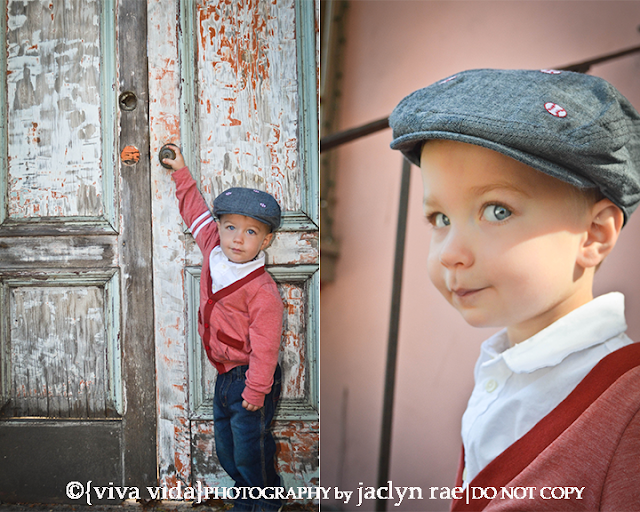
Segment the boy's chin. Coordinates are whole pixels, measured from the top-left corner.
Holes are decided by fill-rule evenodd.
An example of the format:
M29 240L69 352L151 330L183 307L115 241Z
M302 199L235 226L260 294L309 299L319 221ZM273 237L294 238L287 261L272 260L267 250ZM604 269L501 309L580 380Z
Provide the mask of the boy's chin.
M240 255L236 254L231 251L227 251L223 250L223 252L229 261L238 264L242 264L247 263L253 260L258 256L259 252L255 255L250 257L245 254Z
M458 309L458 310L466 323L473 327L480 328L490 328L505 327L497 319L489 317L481 312L477 311L462 310Z

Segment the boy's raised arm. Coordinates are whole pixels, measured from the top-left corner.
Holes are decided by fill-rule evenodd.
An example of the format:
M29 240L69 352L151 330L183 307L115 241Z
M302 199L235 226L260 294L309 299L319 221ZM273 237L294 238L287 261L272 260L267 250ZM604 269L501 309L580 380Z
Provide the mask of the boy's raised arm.
M163 162L170 165L173 170L172 178L176 184L176 193L179 203L180 213L202 251L206 245L209 251L218 244L218 240L211 244L212 237L218 238L217 226L209 209L186 165L179 146L171 145L176 154L175 159L165 158Z

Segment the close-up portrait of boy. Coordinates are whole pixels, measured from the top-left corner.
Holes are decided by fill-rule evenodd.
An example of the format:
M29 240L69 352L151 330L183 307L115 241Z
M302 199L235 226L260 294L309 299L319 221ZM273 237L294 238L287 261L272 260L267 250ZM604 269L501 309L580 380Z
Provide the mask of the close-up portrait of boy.
M613 250L624 225L640 201L640 115L614 87L601 78L567 71L479 69L461 72L403 98L390 117L394 137L391 145L422 170L425 214L433 230L427 263L430 280L471 326L504 328L484 342L474 371L475 385L462 419L463 452L452 510L521 510L522 502L503 494L497 498L486 489L533 488L526 510L634 510L640 502L640 346L625 335L624 295L614 292L593 298L593 280L599 265ZM556 500L557 488L564 488L562 501Z

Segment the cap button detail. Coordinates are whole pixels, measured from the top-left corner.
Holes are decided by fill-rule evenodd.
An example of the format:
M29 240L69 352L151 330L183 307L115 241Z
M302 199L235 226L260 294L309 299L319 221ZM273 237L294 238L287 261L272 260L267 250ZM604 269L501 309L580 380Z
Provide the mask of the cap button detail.
M563 118L567 116L567 111L563 108L556 104L551 102L547 102L544 106L547 111L551 114L556 117Z

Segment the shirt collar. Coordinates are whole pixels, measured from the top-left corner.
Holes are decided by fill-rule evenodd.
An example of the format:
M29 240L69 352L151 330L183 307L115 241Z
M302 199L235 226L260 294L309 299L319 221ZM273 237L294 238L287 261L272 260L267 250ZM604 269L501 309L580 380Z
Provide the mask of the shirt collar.
M224 288L245 277L255 270L265 265L265 255L264 251L260 251L256 258L248 262L242 263L236 263L229 260L224 254L219 244L211 251L210 258L210 272L212 280L212 292L215 293Z
M483 345L482 351L488 360L502 357L508 367L515 373L529 373L541 368L555 366L571 354L604 342L626 331L627 327L624 314L624 296L616 291L598 297L566 315L528 339L512 347L509 346L506 330L501 331L487 340Z

